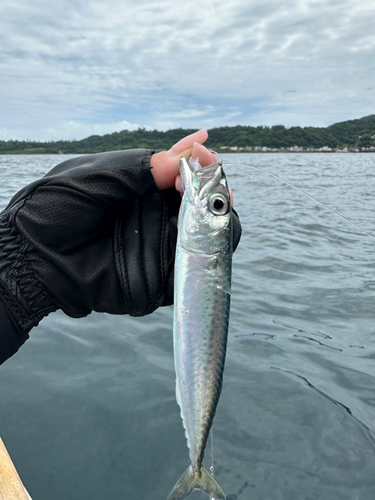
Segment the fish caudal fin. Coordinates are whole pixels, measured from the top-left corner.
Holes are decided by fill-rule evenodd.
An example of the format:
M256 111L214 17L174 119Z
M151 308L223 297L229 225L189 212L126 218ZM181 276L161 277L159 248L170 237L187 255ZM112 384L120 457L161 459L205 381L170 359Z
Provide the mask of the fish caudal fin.
M207 494L211 499L220 500L226 500L226 496L220 486L204 467L202 467L197 471L190 465L173 488L167 500L184 500L193 490L198 489Z

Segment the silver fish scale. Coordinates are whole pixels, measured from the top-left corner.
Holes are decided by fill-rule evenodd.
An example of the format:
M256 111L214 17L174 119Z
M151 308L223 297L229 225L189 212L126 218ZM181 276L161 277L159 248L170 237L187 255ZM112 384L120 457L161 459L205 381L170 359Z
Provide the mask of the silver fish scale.
M205 448L221 390L225 358L229 317L230 297L228 291L228 276L230 276L230 257L217 266L217 257L204 256L197 254L190 254L179 248L176 259L176 271L180 276L176 296L179 297L175 305L175 322L179 327L175 332L175 362L177 374L177 388L178 398L192 464L200 468L202 462Z

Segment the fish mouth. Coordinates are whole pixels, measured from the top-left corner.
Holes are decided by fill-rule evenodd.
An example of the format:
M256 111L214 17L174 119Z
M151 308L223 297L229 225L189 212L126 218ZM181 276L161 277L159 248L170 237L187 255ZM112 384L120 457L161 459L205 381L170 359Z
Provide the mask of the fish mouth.
M226 177L222 165L221 157L219 161L207 166L202 167L196 162L188 160L184 157L180 157L180 171L182 179L182 185L184 192L188 192L188 195L199 194L199 198L204 198L210 190L217 186L221 185L220 191L226 192L227 190L229 196L229 191L227 186Z

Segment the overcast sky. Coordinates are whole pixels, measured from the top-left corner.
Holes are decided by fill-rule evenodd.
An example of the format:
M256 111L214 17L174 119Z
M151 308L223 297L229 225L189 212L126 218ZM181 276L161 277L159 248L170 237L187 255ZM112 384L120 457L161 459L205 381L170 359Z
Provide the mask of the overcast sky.
M88 136L141 127L163 130L180 127L205 128L237 124L250 125L322 126L375 113L375 0L184 0L135 0L0 0L0 140L21 139L39 140L80 139Z

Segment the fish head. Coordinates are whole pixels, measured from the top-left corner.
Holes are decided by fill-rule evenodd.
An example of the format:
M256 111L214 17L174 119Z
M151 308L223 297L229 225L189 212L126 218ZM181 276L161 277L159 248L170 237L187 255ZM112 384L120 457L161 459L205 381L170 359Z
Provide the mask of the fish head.
M194 164L182 157L180 161L180 169L184 191L179 218L179 233L180 243L185 250L197 253L216 254L226 249L228 251L231 244L232 218L229 189L226 177L221 164L217 163L203 168Z

